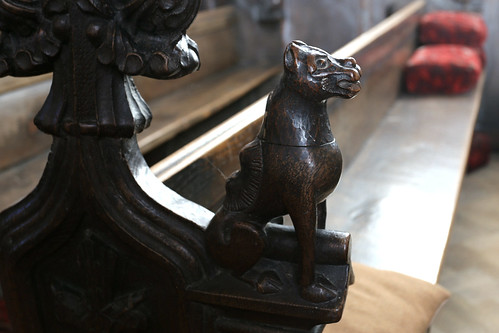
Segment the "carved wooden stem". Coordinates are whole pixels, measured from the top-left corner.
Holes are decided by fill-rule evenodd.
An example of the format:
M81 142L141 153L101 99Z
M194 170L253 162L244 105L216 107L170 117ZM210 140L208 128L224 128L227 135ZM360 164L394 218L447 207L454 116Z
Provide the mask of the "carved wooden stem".
M1 38L10 38L11 43L0 43L2 75L34 75L53 70L53 84L49 95L35 122L42 130L55 136L49 160L40 183L29 196L0 215L0 276L10 316L16 332L115 332L119 331L146 332L189 332L203 326L202 319L193 319L194 315L203 311L200 305L193 304L184 297L186 287L212 271L204 250L203 229L197 220L188 220L180 215L182 211L191 212L201 220L206 213L156 183L138 149L134 135L148 125L151 115L128 74L134 73L166 78L182 76L198 67L195 44L183 36L199 5L199 1L177 1L169 7L156 1L131 0L126 4L136 8L128 9L123 1L55 0L29 3L15 0L0 0L0 27L5 28L4 20L21 21L25 15L29 30L21 23L2 33ZM159 44L156 35L150 39L142 33L137 44L131 34L126 42L118 43L119 29L131 30L129 24L140 25L144 12L150 20L154 12L168 21L169 11L173 11L172 25ZM51 35L52 29L58 30L57 38ZM168 209L157 202L168 202Z
M72 20L76 22L72 29L71 43L62 49L59 57L54 66L53 84L46 103L35 119L35 124L44 132L55 135L61 135L65 132L75 136L87 135L94 136L121 137L130 137L136 132L140 132L150 123L151 115L145 103L137 92L131 78L119 71L117 67L104 65L98 62L95 48L89 40L87 23L80 20ZM79 11L76 6L72 6L72 12ZM71 13L76 17L80 13Z

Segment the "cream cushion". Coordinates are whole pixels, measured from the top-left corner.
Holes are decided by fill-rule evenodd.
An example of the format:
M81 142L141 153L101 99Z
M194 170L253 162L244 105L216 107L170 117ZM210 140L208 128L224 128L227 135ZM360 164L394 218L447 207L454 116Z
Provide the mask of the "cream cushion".
M440 286L395 272L379 270L354 262L355 283L349 287L346 303L342 318L339 323L326 325L323 332L334 333L422 333L427 331L433 318L439 309L451 294L447 290Z

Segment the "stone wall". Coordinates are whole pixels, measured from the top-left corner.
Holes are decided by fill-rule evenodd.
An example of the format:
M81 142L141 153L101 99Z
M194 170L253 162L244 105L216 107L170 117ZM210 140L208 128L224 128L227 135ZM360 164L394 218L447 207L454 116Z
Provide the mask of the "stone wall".
M301 0L285 0L284 4L283 43L286 44L295 39L299 39L311 44L322 48L326 50L333 51L337 49L381 21L387 16L396 10L411 2L411 0L309 0L305 1Z

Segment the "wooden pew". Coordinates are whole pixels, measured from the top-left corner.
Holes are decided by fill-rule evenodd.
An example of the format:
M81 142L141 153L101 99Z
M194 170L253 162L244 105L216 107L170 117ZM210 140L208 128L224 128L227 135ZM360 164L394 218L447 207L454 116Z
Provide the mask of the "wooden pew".
M392 242L383 243L383 257L364 245L354 247L354 258L381 268L397 269L433 282L437 279L439 266L442 258L462 175L471 133L483 84L483 79L473 93L455 97L436 97L426 98L401 96L399 87L403 65L415 45L414 30L421 3L416 1L336 52L335 57L354 55L363 67L363 90L357 98L347 103L337 100L330 104L330 119L345 160L343 179L330 201L328 226L346 230L360 230L353 233L355 244L381 244L375 238L361 232L362 218L375 219L374 226L385 217L378 212L379 204L391 201L375 195L365 197L367 184L356 185L356 178L374 187L374 179L393 177L392 181L399 189L406 174L406 184L411 184L411 177L416 177L417 163L422 163L427 179L419 178L418 198L433 195L431 175L435 174L438 165L448 165L446 185L439 188L441 214L426 209L429 216L444 216L442 222L435 223L433 218L424 224L439 232L429 233L437 244L430 250L419 249L427 256L422 256L414 249L399 257ZM182 195L213 211L219 207L224 194L225 178L239 168L238 153L241 147L253 138L258 130L265 103L265 97L250 107L152 167L161 180ZM28 193L38 181L46 161L46 147L50 140L33 128L30 140L8 140L21 159L23 149L15 145L20 142L31 149L43 152L1 173L0 182L4 191L0 199L0 208L5 208ZM23 89L42 91L47 88L43 77L20 79L2 79L3 98L10 101L13 94L24 95ZM457 137L448 137L421 132L414 143L409 131L395 133L409 135L404 139L391 140L384 133L395 132L396 125L410 126L411 122L418 123L422 132L430 123L435 129L448 128L459 129L450 132ZM426 154L436 157L450 156L448 161L426 163L427 156L419 152L410 156L421 160L399 160L400 152L407 151L409 143L419 147L433 147ZM213 22L213 16L229 17L233 9L223 8L208 15L200 14L200 21ZM366 167L374 162L377 169L382 161L387 169L375 174ZM160 91L145 89L145 94L149 100L160 95ZM149 129L144 132L139 140L148 140L148 131L153 139L157 134ZM446 112L448 103L454 104L452 117ZM158 101L176 98L175 91L163 99L159 96ZM211 196L199 196L199 188L210 192ZM144 78L144 86L154 87L154 82ZM224 26L228 21L215 19L216 26ZM210 82L211 78L201 72L196 74ZM405 257L416 259L420 266L415 266ZM411 119L403 117L412 109ZM2 162L11 155L6 153L2 155ZM392 155L379 159L381 153ZM397 218L404 219L405 213L398 210L402 215ZM384 213L391 206L382 206ZM431 268L426 267L426 262L432 262ZM35 112L38 108L32 106L30 111ZM419 103L429 103L418 108ZM357 190L364 196L358 197ZM20 116L13 111L13 117ZM409 239L414 233L407 233ZM392 186L387 181L386 188Z
M344 176L352 180L347 189L338 188L335 203L329 205L330 211L328 225L337 229L347 227L355 231L353 237L359 237L361 245L353 258L376 267L394 269L432 282L438 272L434 261L428 261L429 256L441 260L439 249L444 248L451 217L463 170L465 154L481 90L482 82L473 93L454 99L449 97L416 99L398 94L403 64L414 47L415 26L423 5L422 0L414 3L334 54L337 58L352 55L364 64L365 93L353 103L335 102L331 104L331 118L336 135L344 150L346 171ZM153 171L169 186L186 197L212 210L216 209L223 197L223 185L225 177L238 167L238 152L242 145L252 139L257 131L265 100L262 99L231 119L153 167ZM106 175L115 186L125 199L118 206L112 205L119 196L105 197L108 191L92 191L88 197L100 195L106 205L104 213L128 210L128 203L139 204L132 207L156 222L155 207L149 211L151 198L158 199L156 203L176 197L163 188L160 194L126 187L135 183L122 184L123 177L134 172L136 166L113 169L113 164L123 163L123 155L115 154L108 160L108 152L121 152L123 148L111 140L89 140L85 138L80 140L84 150L91 153L85 168L73 157L64 165L66 153L70 156L76 146L65 147L64 140L57 140L59 150L48 167L50 176L64 177L63 170L68 166L93 176ZM449 176L445 182L439 183L437 199L442 202L450 197L451 201L438 206L445 212L436 214L428 209L404 223L410 227L396 229L396 223L404 219L413 206L403 206L401 196L409 194L411 203L435 194L434 179L442 180L439 173L443 171ZM442 128L442 121L448 121L438 112L445 109L450 100L460 112L454 115L456 127L463 131L448 133L449 145L435 145L435 132ZM189 245L193 239L202 250L201 229L208 220L193 220L197 224L191 236L190 229L174 228L173 234ZM184 210L173 218L169 215L176 208L166 204L167 210L158 209L160 222L172 220L180 225L185 224L189 212L185 207L196 208L192 203L184 202ZM427 161L434 157L419 153L413 160L407 158L399 159L401 155L414 153L421 145L439 148L437 168ZM151 239L158 250L170 244L166 223L161 230L143 238L148 243ZM431 233L420 227L420 220L429 221L428 226L440 225L434 232L438 237L431 237ZM135 262L147 261L157 255L159 251L148 251L145 256L134 257ZM404 247L403 254L393 260L382 260L385 255ZM50 193L52 180L49 176L37 192ZM95 249L99 249L100 239L91 233L84 232L82 237L95 242ZM241 328L236 320L221 321L227 330ZM418 112L421 107L432 112L431 126L427 126L427 114ZM419 277L422 265L430 266L430 274ZM89 177L92 188L99 189L98 177ZM195 298L203 289L188 289L189 297ZM51 285L52 291L66 292L65 285ZM68 243L68 233L61 232L66 239L54 238L55 243ZM144 175L139 172L135 180L141 189L148 187L139 181ZM123 238L143 232L144 227L126 233ZM137 290L129 299L143 297L145 291ZM44 214L43 208L39 219L50 224L52 220ZM111 231L108 236L117 248L120 244ZM418 121L425 126L415 133L411 131ZM421 243L437 251L421 251ZM122 223L121 216L104 217ZM127 156L133 163L141 160L136 156ZM407 152L406 142L417 143ZM206 218L212 214L204 210L199 216ZM393 235L392 229L410 232ZM26 206L27 210L37 211L38 206ZM150 150L160 142L151 140ZM19 288L19 294L28 293L27 289ZM113 260L113 251L104 253ZM409 242L417 234L417 244ZM126 146L125 155L134 149ZM294 317L295 313L288 312L283 315ZM106 167L102 174L99 169L101 165ZM203 179L205 184L199 184L196 179ZM423 170L411 174L408 170ZM141 266L136 266L135 272L140 272ZM106 149L93 151L96 146ZM409 109L411 117L404 116ZM74 179L84 180L85 175ZM204 196L197 196L201 189ZM67 257L63 250L60 257ZM36 203L43 205L43 199ZM132 219L132 225L139 219ZM343 126L335 128L339 122ZM77 210L74 217L79 218ZM11 231L13 223L9 220Z
M458 96L406 96L400 88L403 66L415 47L417 19L422 12L424 3L419 0L409 5L333 54L337 57L354 56L363 69L363 90L352 102L335 101L329 106L331 125L345 159L342 180L328 201L328 228L352 232L353 244L353 259L371 266L401 272L434 283L437 279L452 221L483 86L483 78L472 92ZM152 170L167 185L185 197L213 211L219 207L224 195L225 178L239 168L238 153L242 146L251 141L258 131L265 106L265 97L218 127L153 166ZM210 196L198 195L209 192Z

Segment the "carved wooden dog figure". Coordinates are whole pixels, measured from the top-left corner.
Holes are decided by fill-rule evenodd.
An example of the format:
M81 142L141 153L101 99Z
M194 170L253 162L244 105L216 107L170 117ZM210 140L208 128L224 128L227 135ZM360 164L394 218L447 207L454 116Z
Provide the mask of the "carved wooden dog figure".
M326 214L325 199L334 189L338 183L342 167L342 157L330 128L326 107L326 100L331 97L353 98L360 89L360 68L353 58L336 59L324 51L296 40L287 46L284 56L284 73L280 82L269 97L261 130L256 139L244 147L240 154L241 170L236 172L227 181L224 205L215 215L207 229L207 245L211 255L222 265L241 275L261 258L265 249L265 234L263 228L272 218L289 214L294 225L301 253L300 262L301 266L300 283L302 297L313 302L322 302L334 298L334 290L317 282L315 278L315 245L316 225L324 229Z

